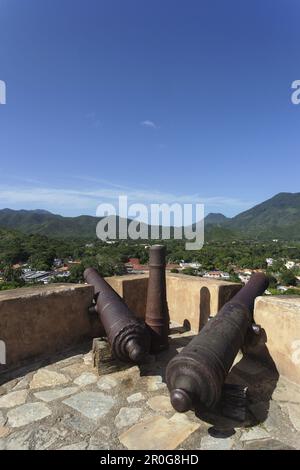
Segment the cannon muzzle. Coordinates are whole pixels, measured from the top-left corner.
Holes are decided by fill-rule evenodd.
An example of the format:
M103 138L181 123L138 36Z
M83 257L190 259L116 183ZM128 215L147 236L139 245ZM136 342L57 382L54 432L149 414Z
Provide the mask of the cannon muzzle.
M145 323L134 315L127 306L124 301L99 274L95 268L87 268L84 273L84 278L86 282L94 286L94 290L96 306L96 310L107 335L113 354L116 358L124 362L142 363L149 353L150 347L150 335L147 327Z
M166 376L167 384L171 397L171 402L176 411L185 412L198 404L208 408L213 408L220 400L224 382L238 352L244 342L246 333L253 320L253 309L256 296L263 294L268 286L267 277L261 273L255 273L247 284L228 302L223 306L216 316L212 318L181 352L170 361L167 367Z

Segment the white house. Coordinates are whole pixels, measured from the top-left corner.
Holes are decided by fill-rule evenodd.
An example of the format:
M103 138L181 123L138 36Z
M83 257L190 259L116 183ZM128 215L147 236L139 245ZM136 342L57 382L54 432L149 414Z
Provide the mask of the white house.
M296 263L293 261L287 261L285 264L286 268L289 269L293 269L291 268L295 267Z

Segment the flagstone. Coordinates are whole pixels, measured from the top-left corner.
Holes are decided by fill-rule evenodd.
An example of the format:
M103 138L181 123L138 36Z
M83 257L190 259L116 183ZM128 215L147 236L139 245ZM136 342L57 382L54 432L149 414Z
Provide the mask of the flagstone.
M84 372L78 377L74 380L74 383L77 385L82 386L86 386L94 383L97 382L97 377L95 374L88 372Z
M127 397L127 402L129 403L133 403L141 401L145 399L144 395L142 393L138 392L139 393L135 393Z
M0 408L11 408L25 403L28 395L28 391L26 390L21 390L19 391L14 391L0 397Z
M159 412L157 411L164 412L174 412L174 410L170 402L170 398L167 396L160 395L152 397L147 401L147 403L152 410Z
M103 391L111 390L112 388L116 387L118 383L116 379L112 377L108 376L103 376L98 380L97 385L98 388Z
M50 387L54 387L56 386L65 384L69 382L69 379L62 374L48 369L40 369L39 371L34 374L33 378L30 383L30 389L36 389Z
M199 428L200 424L192 422L184 415L181 417L174 415L170 420L163 416L154 416L144 420L127 430L118 437L120 441L128 450L174 450L195 431Z
M300 408L298 404L295 404L289 403L287 406L290 419L294 427L297 431L300 431Z
M64 388L60 388L43 391L34 393L34 396L39 399L45 402L50 402L73 394L77 392L79 389L78 387L68 387Z
M33 422L38 421L46 417L51 415L51 410L43 403L36 402L34 403L30 403L19 406L9 411L7 415L8 419L8 425L12 427L18 427L27 425Z
M122 408L121 408L115 419L115 424L117 428L121 428L126 426L130 426L136 423L140 418L142 414L142 408L134 408L124 407Z
M115 402L115 399L100 392L94 392L84 391L69 398L63 401L63 403L74 409L78 411L85 416L93 420L96 420L106 415L110 410L113 406Z

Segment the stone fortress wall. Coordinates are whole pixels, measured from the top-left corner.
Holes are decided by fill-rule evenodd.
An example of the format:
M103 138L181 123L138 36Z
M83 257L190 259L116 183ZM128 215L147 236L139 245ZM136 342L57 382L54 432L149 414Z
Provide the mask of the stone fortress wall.
M103 330L97 317L88 313L88 309L92 302L93 289L90 285L74 284L54 284L47 286L25 288L0 292L0 339L6 350L6 365L0 365L0 370L10 369L19 366L23 361L52 354L103 334ZM280 374L294 382L300 384L300 298L296 296L266 296L257 298L254 313L254 320L262 328L255 347L249 346L247 352L262 361L269 361L275 366ZM218 311L240 288L240 284L177 274L167 274L167 291L170 319L180 325L188 325L193 332L198 332L210 316L215 315ZM106 279L138 316L144 317L145 313L148 275L135 275L117 276Z

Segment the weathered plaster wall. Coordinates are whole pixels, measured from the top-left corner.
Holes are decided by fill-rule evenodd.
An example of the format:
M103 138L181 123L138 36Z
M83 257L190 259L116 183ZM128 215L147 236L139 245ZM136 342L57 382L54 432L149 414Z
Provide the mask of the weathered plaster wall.
M88 312L93 296L92 286L67 284L63 285L53 285L18 289L0 292L0 338L6 345L6 363L8 367L16 364L25 359L32 358L52 353L66 348L83 340L100 334L100 323L92 322Z

